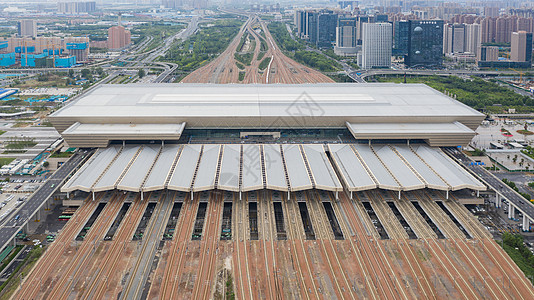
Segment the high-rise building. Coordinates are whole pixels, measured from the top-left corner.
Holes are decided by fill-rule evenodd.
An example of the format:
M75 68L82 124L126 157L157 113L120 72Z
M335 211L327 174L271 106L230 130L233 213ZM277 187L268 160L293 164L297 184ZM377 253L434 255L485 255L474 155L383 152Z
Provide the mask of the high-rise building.
M495 6L496 7L484 7L484 16L489 17L498 17L499 15L499 8Z
M37 35L37 25L36 20L20 20L18 23L18 35L22 37L36 37Z
M410 24L408 34L408 52L405 58L405 64L410 67L430 67L441 66L443 59L443 20L408 20Z
M60 13L67 14L71 14L88 13L96 11L96 2L94 1L85 1L81 2L69 1L67 2L58 2L57 4L59 14Z
M130 31L126 30L124 27L119 25L120 26L115 26L108 29L108 35L107 44L109 49L119 49L123 48L131 43L131 36Z
M338 16L337 14L331 11L327 11L329 12L322 13L318 15L318 19L317 38L316 46L324 48L328 47L332 47L335 42L336 38L336 31Z
M475 54L481 45L481 25L479 24L466 24L465 27L465 45L464 52L472 53Z
M446 54L457 53L461 53L465 52L465 38L466 40L465 31L465 24L447 24L444 26L443 39L443 53Z
M513 32L511 36L511 61L516 62L531 62L532 56L532 33L527 32L523 31Z
M357 43L356 34L357 18L339 18L336 30L336 44L334 48L334 52L338 55L357 55Z
M362 52L360 66L365 69L376 68L387 68L391 67L392 41L392 27L391 23L364 23L362 30Z
M410 34L410 22L406 20L402 20L400 21L396 21L395 23L394 36L394 40L393 55L404 56L408 54L408 46Z
M300 11L296 11L294 21L297 28L297 34L300 38L305 39L310 43L320 47L332 47L336 39L336 31L338 16L338 14L332 11L324 10L320 11L314 10L304 10Z
M306 24L306 11L302 10L296 10L295 12L294 23L296 27L297 35L301 38L303 38L306 33L307 29Z
M477 56L477 60L482 61L487 61L491 62L494 61L498 61L499 48L496 46L480 46L478 50Z

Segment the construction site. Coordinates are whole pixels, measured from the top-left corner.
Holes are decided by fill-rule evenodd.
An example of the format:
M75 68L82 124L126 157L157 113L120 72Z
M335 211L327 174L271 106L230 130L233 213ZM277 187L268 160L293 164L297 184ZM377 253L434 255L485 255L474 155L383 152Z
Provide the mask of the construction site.
M464 204L482 202L481 191L498 202L500 189L478 173L464 167L457 147L471 140L484 115L424 85L367 84L271 85L201 85L185 84L131 85L125 87L110 85L99 87L49 116L52 123L71 147L98 149L61 184L61 196L66 204L79 207L21 284L14 299L214 299L400 299L529 299L534 292L533 285ZM526 209L518 205L525 213L527 225L532 221Z

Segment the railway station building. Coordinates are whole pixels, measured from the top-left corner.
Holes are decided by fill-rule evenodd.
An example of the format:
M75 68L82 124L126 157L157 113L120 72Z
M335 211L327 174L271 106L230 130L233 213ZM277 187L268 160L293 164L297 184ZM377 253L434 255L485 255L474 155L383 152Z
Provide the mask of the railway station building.
M238 193L266 189L284 192L291 198L291 192L315 189L347 194L376 188L399 192L428 188L449 192L464 189L485 190L485 186L442 151L441 147L454 147L468 145L484 115L425 85L419 84L312 84L296 85L135 84L100 86L51 115L50 120L70 147L97 148L96 152L62 187L63 192L83 191L90 193L117 190L143 193L165 189L193 193L216 189Z

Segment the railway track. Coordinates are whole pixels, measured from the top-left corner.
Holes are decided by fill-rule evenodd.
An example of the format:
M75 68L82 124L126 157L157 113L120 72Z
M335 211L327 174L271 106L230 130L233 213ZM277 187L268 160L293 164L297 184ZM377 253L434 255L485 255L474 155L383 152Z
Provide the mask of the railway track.
M341 299L354 299L358 298L354 294L348 279L349 276L342 266L334 244L334 233L328 221L325 211L320 202L321 198L317 191L311 191L312 197L311 203L315 204L315 211L319 212L322 216L319 226L324 233L323 236L326 236L326 239L320 241L331 270L333 275L333 280L335 280L337 288L341 295ZM342 277L343 286L339 285L338 278ZM330 201L332 201L331 194L329 194Z
M240 292L241 299L251 298L249 299L254 299L254 294L250 280L250 274L247 249L247 241L250 238L247 236L248 230L247 214L248 210L246 206L248 205L248 192L242 200L236 200L238 205L237 222L237 238L234 243L234 250L236 253L236 258L234 262L237 266L240 283L240 288L236 289Z
M49 274L52 268L56 266L61 256L65 251L67 246L76 238L76 236L81 230L87 220L96 208L102 196L102 193L95 201L91 201L89 196L84 202L83 206L79 208L60 233L57 238L30 272L26 279L22 283L16 297L20 299L31 299L36 298L36 295L43 286L43 274Z
M434 239L426 239L427 244L427 248L438 261L445 271L457 292L460 294L462 298L467 299L479 298L482 295L477 294L475 290L474 290L466 278L468 278L466 271L461 268L463 267L457 267L456 265L450 258L443 248L443 246ZM428 227L424 227L424 230L429 231L433 231Z
M173 238L164 272L163 281L161 285L160 299L176 299L175 292L180 280L179 272L183 264L183 260L186 250L186 246L191 238L191 234L198 209L198 199L193 200L192 201L188 195L183 205L180 216L175 228L175 234Z
M205 229L205 233L203 235L203 247L201 246L200 264L197 275L197 279L193 289L192 299L208 299L211 297L210 293L214 276L214 272L216 265L216 258L218 242L220 234L220 230L222 219L222 211L224 202L220 193L216 194L212 192L208 206L209 210L207 216ZM215 207L211 211L211 206Z
M117 263L121 256L122 251L130 240L134 234L136 227L142 216L146 208L150 195L146 195L148 196L142 201L138 199L134 202L121 222L121 224L114 237L111 248L107 251L102 263L94 275L92 280L82 294L81 299L102 299L105 292L106 283L101 281L102 279L111 278L117 266Z
M295 262L294 267L299 275L299 280L301 283L301 292L304 291L304 297L307 299L320 299L318 292L312 273L303 241L304 234L301 229L299 232L298 228L303 228L302 223L299 221L300 217L300 213L296 207L297 204L295 199L291 201L284 196L283 195L282 200L286 208L287 215L293 217L292 222L288 220L288 237L290 241L291 247L290 253ZM301 225L299 227L295 222ZM304 272L303 269L303 264L304 266Z
M130 275L126 284L126 285L121 294L121 299L140 299L149 272L149 268L152 264L152 260L163 233L165 227L173 206L176 196L176 192L167 191L167 194L162 194L157 200L158 204L152 216L149 224L147 228L146 233L143 237L143 243L137 259L132 270L129 271ZM132 236L133 232L129 235Z
M267 286L268 288L266 296L267 299L282 299L283 292L279 290L279 286L275 272L277 265L276 255L275 254L273 244L276 239L274 238L273 231L275 230L274 226L272 206L273 201L270 192L262 191L258 197L259 211L264 213L262 218L260 213L259 215L261 220L262 229L261 230L262 237L260 241L263 251L263 257L265 264L265 268L267 280Z
M86 236L83 242L76 253L73 261L69 265L65 272L61 272L61 276L58 281L53 287L50 293L47 297L51 299L66 299L71 290L71 286L78 272L85 270L91 251L91 249L96 250L98 242L102 241L104 236L120 209L125 195L118 195L113 198L105 207L101 214L98 217Z

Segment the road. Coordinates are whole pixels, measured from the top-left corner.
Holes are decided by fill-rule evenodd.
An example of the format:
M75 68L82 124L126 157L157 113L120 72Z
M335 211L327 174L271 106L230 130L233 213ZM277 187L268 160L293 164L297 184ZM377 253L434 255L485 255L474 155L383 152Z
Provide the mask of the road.
M531 222L534 222L534 205L516 192L487 170L478 165L470 165L471 160L463 153L453 148L444 148L445 152L458 160L468 169L474 173L495 191L497 191L508 200L520 211L525 215L527 215Z
M14 237L30 219L44 204L60 186L66 177L83 161L93 153L91 152L85 153L77 152L65 163L27 200L24 203L16 212L12 213L11 218L7 218L5 223L0 226L0 245L3 249Z

